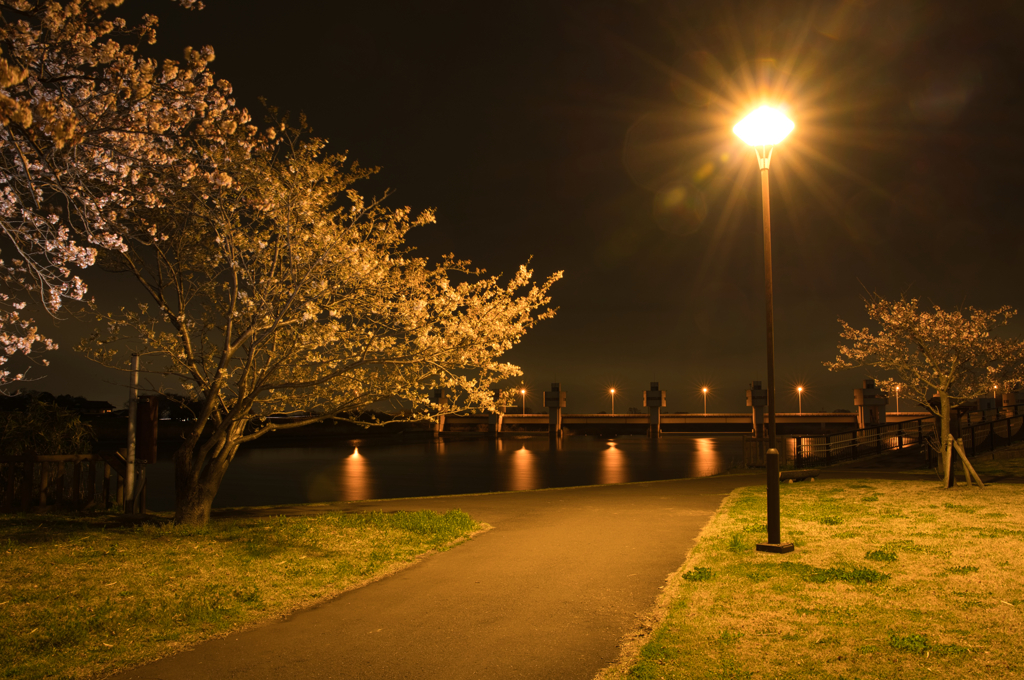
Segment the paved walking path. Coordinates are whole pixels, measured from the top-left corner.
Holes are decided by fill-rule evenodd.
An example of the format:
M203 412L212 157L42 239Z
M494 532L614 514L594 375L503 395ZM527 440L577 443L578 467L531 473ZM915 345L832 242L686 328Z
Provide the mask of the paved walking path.
M338 507L360 509L460 509L495 528L450 551L433 556L394 575L287 618L202 644L194 649L118 675L117 680L352 679L529 679L588 680L617 657L619 641L652 606L668 575L681 566L700 531L728 493L737 487L763 484L763 473L597 487L360 503ZM917 479L921 476L829 471L825 477L876 477Z

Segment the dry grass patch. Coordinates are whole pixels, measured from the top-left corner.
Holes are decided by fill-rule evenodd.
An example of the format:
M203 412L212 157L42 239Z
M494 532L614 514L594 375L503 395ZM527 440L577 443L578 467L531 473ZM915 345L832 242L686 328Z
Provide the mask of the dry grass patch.
M444 514L421 512L326 513L312 516L214 520L203 529L151 525L122 527L111 517L19 516L0 518L0 678L80 678L101 674L163 656L200 641L304 607L394 571L430 551L445 550L482 528L465 513L455 510Z
M803 482L782 487L783 539L796 543L796 552L782 555L755 552L755 543L766 541L764 489L755 487L734 491L705 529L684 567L671 578L663 602L665 616L636 654L601 674L605 678L820 678L836 680L895 678L1024 678L1024 486L941 489L935 481Z

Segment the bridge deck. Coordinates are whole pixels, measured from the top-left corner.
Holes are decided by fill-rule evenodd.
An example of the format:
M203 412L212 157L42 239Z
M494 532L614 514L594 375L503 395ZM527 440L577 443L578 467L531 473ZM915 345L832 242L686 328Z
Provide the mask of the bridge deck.
M661 413L661 427L689 431L720 431L727 430L739 432L752 428L752 415L748 413L717 413L701 414ZM815 430L857 429L858 425L856 413L776 413L776 423L788 430L808 432ZM579 428L585 430L629 430L648 427L649 414L570 414L562 413L562 428ZM536 430L546 429L549 421L548 413L505 413L502 418L502 429L509 428ZM487 414L448 416L446 420L446 429L489 424L491 417ZM929 416L923 412L886 413L887 423L897 423ZM764 420L767 425L767 415Z

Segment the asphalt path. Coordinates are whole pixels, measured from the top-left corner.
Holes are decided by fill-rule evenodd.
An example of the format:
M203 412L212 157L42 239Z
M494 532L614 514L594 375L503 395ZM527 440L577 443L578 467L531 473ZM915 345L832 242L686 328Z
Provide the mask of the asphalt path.
M588 680L617 658L619 642L652 607L668 576L680 567L701 530L724 499L734 488L763 484L763 472L707 478L537 491L341 504L332 507L355 510L460 509L494 528L449 551L433 555L409 568L291 616L201 644L192 649L114 676L119 680L266 680L287 677L310 679L541 679ZM829 471L826 477L922 478L916 475Z

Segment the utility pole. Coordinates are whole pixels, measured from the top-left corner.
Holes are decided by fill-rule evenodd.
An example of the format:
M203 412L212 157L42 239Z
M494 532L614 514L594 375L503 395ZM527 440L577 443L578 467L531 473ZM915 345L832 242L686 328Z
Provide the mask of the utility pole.
M130 383L128 423L128 436L126 460L125 493L125 512L130 514L134 513L136 441L136 425L138 406L138 389L139 357L138 353L133 353Z

